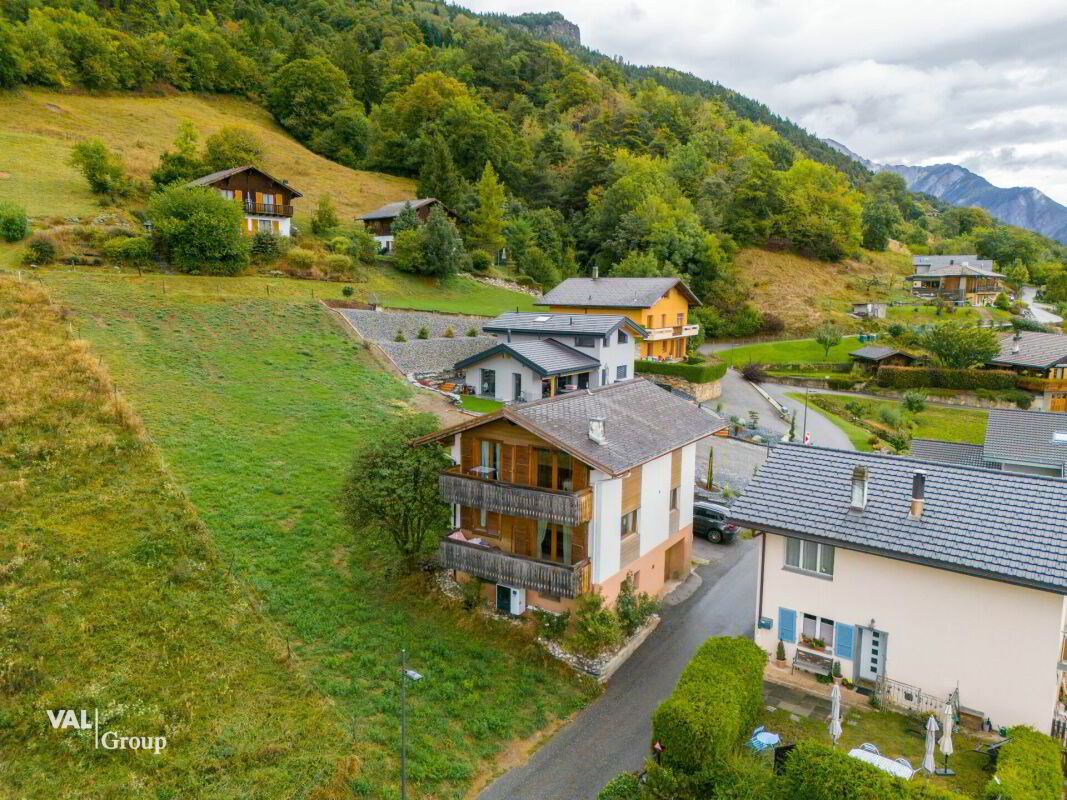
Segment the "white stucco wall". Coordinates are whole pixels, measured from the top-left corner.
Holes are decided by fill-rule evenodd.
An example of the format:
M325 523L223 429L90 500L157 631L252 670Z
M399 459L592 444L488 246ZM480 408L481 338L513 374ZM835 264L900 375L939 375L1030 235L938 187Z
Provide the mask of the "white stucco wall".
M588 531L590 538L589 550L592 560L592 583L600 583L620 570L621 544L622 478L609 478L605 473L591 469L591 485L594 491L594 503L593 518L589 525Z
M693 522L693 510L697 444L693 443L682 449L680 485L678 505L679 511L679 528L684 528Z
M268 229L273 230L273 222L279 222L279 228L277 235L288 237L291 235L291 219L286 217L245 215L246 227L251 220L251 230L253 233L259 230L259 221L262 220L268 222Z
M773 620L772 630L757 629L756 641L773 656L779 637L779 607L796 610L798 638L804 612L864 628L875 619L875 628L888 634L884 649L886 677L915 686L932 695L946 697L959 685L961 705L985 713L995 726L1025 723L1047 733L1055 710L1058 681L1057 669L1064 618L1064 598L1058 595L836 547L833 580L785 570L785 538L766 533L762 590L762 615ZM843 676L854 678L854 661L841 659ZM859 656L861 630L854 637L854 655ZM792 659L795 646L786 643L787 658Z
M638 530L640 534L640 554L644 555L666 541L670 537L669 524L669 509L672 457L669 453L642 465L641 477L641 504L638 515Z
M481 392L481 370L486 369L494 369L496 374L495 399L502 401L514 401L513 376L516 372L522 375L522 388L531 400L540 398L541 388L541 378L528 367L506 354L498 354L468 367L464 371L466 384L472 386L477 394Z
M622 344L618 343L618 330L605 341L599 337L595 337L593 347L577 347L575 336L559 335L532 334L520 332L512 332L511 338L513 342L545 339L550 338L589 354L600 361L601 368L607 368L607 378L606 385L616 382L617 367L623 365L627 367L626 379L635 377L633 364L636 352L636 341L632 334L627 333L628 341ZM598 388L601 384L600 378L601 369L592 372L590 376L590 388ZM500 341L507 341L507 334L494 334Z

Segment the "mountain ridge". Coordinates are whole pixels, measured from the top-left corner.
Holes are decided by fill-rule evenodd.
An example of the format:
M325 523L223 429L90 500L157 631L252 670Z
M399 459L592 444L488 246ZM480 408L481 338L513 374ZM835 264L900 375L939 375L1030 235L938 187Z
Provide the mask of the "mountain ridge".
M824 138L826 144L873 171L890 171L904 178L909 190L929 195L955 206L976 206L984 209L1000 221L1039 233L1062 243L1067 243L1067 207L1049 197L1033 186L998 187L982 176L960 165L949 163L927 165L883 164L864 158L836 140Z

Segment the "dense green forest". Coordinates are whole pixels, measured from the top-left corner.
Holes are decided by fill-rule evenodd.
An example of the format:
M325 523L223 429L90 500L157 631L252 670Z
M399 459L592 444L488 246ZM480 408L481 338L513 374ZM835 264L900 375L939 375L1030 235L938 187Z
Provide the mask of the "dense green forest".
M544 286L597 265L603 274L681 274L708 303L702 320L712 335L754 333L762 323L748 305L730 266L737 248L772 245L831 262L887 247L890 238L904 241L915 251L976 252L1041 282L1061 273L1064 248L1029 232L996 223L977 209L950 209L908 192L896 175L872 175L762 105L727 89L675 70L627 65L571 43L564 45L503 17L482 17L442 3L372 0L7 0L0 16L0 88L27 84L102 92L180 90L244 95L264 104L283 127L314 150L345 165L416 177L420 194L439 197L471 221L468 249L491 252L505 243L516 268Z

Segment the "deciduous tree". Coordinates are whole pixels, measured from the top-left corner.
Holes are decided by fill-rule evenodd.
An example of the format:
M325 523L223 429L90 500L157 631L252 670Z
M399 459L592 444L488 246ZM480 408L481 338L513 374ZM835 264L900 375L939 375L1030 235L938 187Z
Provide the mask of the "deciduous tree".
M963 369L986 363L996 357L1000 351L998 340L992 329L975 327L960 323L948 323L933 327L920 338L921 346L937 357L944 367Z

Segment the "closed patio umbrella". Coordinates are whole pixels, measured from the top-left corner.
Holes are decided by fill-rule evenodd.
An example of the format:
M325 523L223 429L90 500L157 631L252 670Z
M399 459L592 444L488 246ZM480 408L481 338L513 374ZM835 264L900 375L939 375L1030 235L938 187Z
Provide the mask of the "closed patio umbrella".
M833 687L831 697L831 711L829 727L829 732L834 746L842 734L841 715L841 706L840 687L836 683Z
M954 775L955 773L948 768L948 757L953 754L952 731L954 724L954 715L951 703L946 703L942 713L942 735L939 744L939 749L944 757L944 768L937 773L941 775Z
M934 716L931 714L926 725L925 752L921 767L928 773L933 774L935 770L934 750L935 750L936 735L938 727Z

